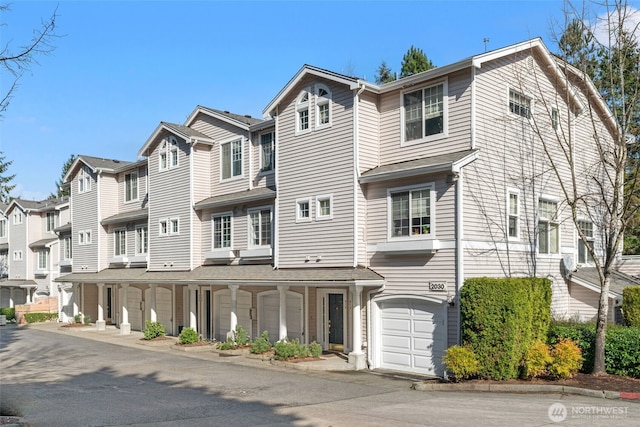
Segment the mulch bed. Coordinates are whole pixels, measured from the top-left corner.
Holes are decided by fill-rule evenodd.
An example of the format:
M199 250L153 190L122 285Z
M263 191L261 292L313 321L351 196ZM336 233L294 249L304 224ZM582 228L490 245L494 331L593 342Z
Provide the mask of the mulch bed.
M559 385L583 388L594 390L604 390L622 392L633 392L640 393L640 379L607 374L599 376L588 374L579 373L572 378L557 380L545 378L538 378L530 380L514 379L503 381L498 381L477 379L464 381L465 383L476 384L518 384L525 385L529 384L542 385Z
M85 327L94 326L93 324L77 323L69 323L64 325L63 325L60 327L67 328L74 328Z
M149 340L148 340L145 338L140 338L141 341L150 341L148 342L157 341L165 341L170 340L168 341L173 341L173 339L166 336L161 336L153 338Z

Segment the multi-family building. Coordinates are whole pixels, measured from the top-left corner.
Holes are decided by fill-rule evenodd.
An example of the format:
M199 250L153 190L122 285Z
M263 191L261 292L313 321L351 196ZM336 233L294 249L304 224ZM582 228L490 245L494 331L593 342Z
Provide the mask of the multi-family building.
M140 146L137 161L130 162L79 156L64 179L70 184L71 222L58 225L61 267L67 273L56 280L63 294L63 317L81 313L95 321L99 330L113 323L124 334L144 328L145 321L160 321L172 335L192 326L205 338L223 340L240 324L254 337L267 330L272 341L288 338L320 343L323 349L344 352L358 369L369 367L441 375L443 350L460 341L459 292L467 277L540 275L552 279L553 316L591 318L597 308L598 284L589 273L592 263L566 208L559 183L538 140L571 130L581 165L598 162L592 131L595 125L611 144L618 129L605 108L598 109L595 123L586 119L585 107L598 93L552 55L538 38L380 85L305 64L263 110L263 119L197 106L183 124L161 122ZM597 226L585 211L580 226L596 248L603 243ZM609 300L613 307L619 298L613 291ZM621 286L634 283L621 276Z

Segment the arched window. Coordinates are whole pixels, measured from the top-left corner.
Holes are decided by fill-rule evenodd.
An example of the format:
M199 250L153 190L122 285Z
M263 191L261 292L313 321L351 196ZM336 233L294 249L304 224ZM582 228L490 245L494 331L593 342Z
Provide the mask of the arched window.
M330 89L326 86L321 84L317 84L315 92L316 96L316 127L320 128L322 127L331 126L331 97L332 97Z
M303 132L308 131L310 126L309 119L309 107L310 99L308 90L303 90L298 97L296 104L296 132Z

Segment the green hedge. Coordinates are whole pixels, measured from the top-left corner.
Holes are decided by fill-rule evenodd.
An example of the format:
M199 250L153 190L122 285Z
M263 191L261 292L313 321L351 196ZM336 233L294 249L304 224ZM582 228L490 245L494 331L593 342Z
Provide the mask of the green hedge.
M470 345L482 365L480 375L494 379L501 380L518 377L524 355L536 338L546 339L550 321L551 283L548 279L540 278L474 278L466 280L460 294L461 328L463 343Z
M0 315L5 315L6 317L7 322L10 322L15 321L15 308L12 308L7 307L3 308L0 308Z
M624 321L627 326L640 327L640 286L635 287L628 287L623 290L623 301L622 306Z
M627 327L616 325L609 325L607 329L605 344L605 368L607 373L640 378L640 327ZM584 361L581 372L589 373L593 371L595 344L595 332L596 328L594 323L577 324L577 323L564 322L552 324L549 330L549 342L553 344L560 338L570 338L576 341L581 349Z
M53 320L58 318L58 314L56 313L36 312L31 313L25 313L24 317L27 323L35 323L44 322L49 320Z

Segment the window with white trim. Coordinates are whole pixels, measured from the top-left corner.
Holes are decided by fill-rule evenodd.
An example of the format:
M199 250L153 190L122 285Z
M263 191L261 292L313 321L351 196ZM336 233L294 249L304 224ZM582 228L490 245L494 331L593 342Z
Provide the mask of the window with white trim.
M304 132L309 130L310 124L310 116L309 112L310 100L309 92L307 90L303 90L298 97L296 103L296 132L299 133Z
M583 241L578 234L577 248L578 246L578 263L581 264L593 263L594 261L584 241ZM577 225L582 231L585 236L589 246L593 249L595 241L593 231L593 223L589 221L579 220Z
M91 171L88 166L84 166L80 171L78 179L78 192L81 193L87 192L91 190Z
M172 234L179 234L179 219L175 218L173 218L169 220L170 224L170 228L169 233Z
M416 238L434 236L434 230L433 225L434 201L435 197L433 184L415 187L394 189L389 190L390 210L390 238Z
M242 139L238 139L230 142L222 143L220 147L221 153L221 179L227 179L243 175L242 174Z
M404 137L405 142L417 141L445 134L446 120L446 105L445 101L446 93L446 82L442 82L437 84L408 92L403 93L402 97L403 103Z
M332 219L333 215L333 210L332 195L321 195L316 197L316 220L323 220Z
M7 237L7 224L6 219L0 219L0 237Z
M545 199L539 199L538 210L538 254L559 254L559 236L558 211L558 205L556 201Z
M13 260L16 261L22 261L23 259L23 252L20 250L18 250L13 252Z
M179 166L178 145L178 141L174 136L170 136L162 140L159 150L159 170L165 170Z
M309 198L300 199L296 200L296 221L300 222L311 221L311 207Z
M55 212L47 212L46 215L46 231L49 232L53 232L55 227L55 222L56 216Z
M260 135L260 172L266 172L273 171L275 166L275 132L268 132Z
M125 202L128 202L138 200L138 172L132 172L125 174Z
M148 229L146 225L136 227L135 252L136 255L144 255L148 253Z
M37 265L37 269L40 270L47 270L48 268L48 251L44 249L37 251L38 258Z
M24 223L23 222L23 216L22 212L18 211L15 211L13 214L13 224L15 225Z
M326 127L331 125L331 107L332 95L331 90L326 86L321 84L317 84L315 89L316 101L316 127L319 128Z
M163 219L159 221L159 234L160 236L164 236L169 234L169 229L168 220L164 219Z
M271 223L272 221L270 208L262 208L259 209L248 211L250 231L250 239L249 243L250 247L267 247L271 245Z
M126 229L115 229L114 232L114 256L125 256L127 252L126 251Z
M231 214L229 213L212 215L212 250L221 249L227 249L232 247L232 231Z
M508 237L514 239L520 238L519 237L519 192L512 190L508 190L507 209L507 221Z
M91 244L92 237L91 234L91 230L86 230L82 231L79 231L78 236L78 241L79 245L86 245Z
M70 236L66 236L62 239L63 251L63 259L67 260L72 259L72 249L71 238Z
M512 113L528 119L531 115L531 98L527 96L522 93L512 89L509 89L509 111Z

